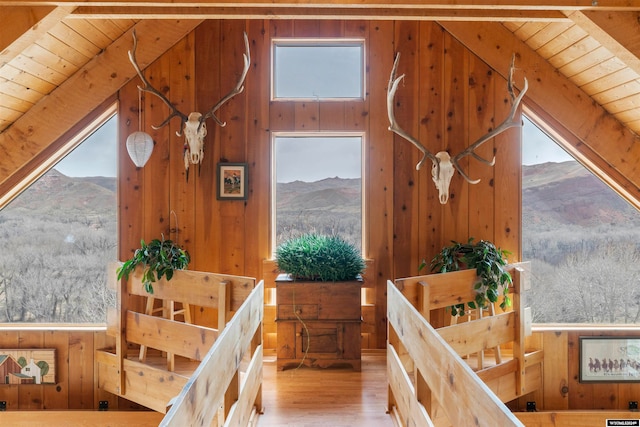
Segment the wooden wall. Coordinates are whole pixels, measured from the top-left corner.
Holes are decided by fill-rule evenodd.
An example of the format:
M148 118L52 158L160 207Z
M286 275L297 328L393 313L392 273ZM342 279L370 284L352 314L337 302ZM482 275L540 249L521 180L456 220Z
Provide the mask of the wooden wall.
M100 401L107 401L110 409L137 409L141 407L107 392L98 389L97 367L94 361L95 350L106 347L108 339L104 328L67 327L63 328L55 325L48 327L0 327L0 349L52 348L56 350L56 384L34 384L12 385L0 384L0 401L6 401L8 411L15 410L66 409L81 410L97 410Z
M175 135L180 120L173 119L169 126L154 131L150 125L161 123L169 110L154 96L145 96L143 108L144 128L157 142L151 159L143 169L136 169L125 152L125 139L138 128L136 78L120 91L119 179L120 259L127 260L140 241L165 235L187 248L192 256L191 269L263 277L263 260L271 258L270 225L271 131L363 131L365 135L365 256L374 261L376 271L367 274L376 282L368 299L374 303L374 315L367 328L375 333L365 346L384 349L386 336L385 280L416 274L421 259L429 259L451 240L490 239L513 254L512 261L520 261L520 130L510 130L478 149L479 153L489 158L494 150L497 159L495 168L464 159L463 166L473 178L483 179L472 187L457 174L452 180L449 204L440 206L428 163L418 172L415 168L422 154L409 142L393 136L387 128L386 91L395 51L403 53L398 72L407 74L396 95L396 115L398 122L434 153L445 148L456 153L501 121L509 110L506 81L433 22L367 21L212 20L206 21L145 70L147 78L184 112L207 110L234 85L242 66L243 30L248 34L252 58L244 92L219 109L219 116L228 124L222 128L209 120L204 159L199 171L192 166L187 182L182 159L183 139ZM365 100L327 103L269 101L271 37L295 37L363 37L366 42L366 96ZM249 196L245 202L215 200L216 164L222 161L249 163ZM145 40L140 41L138 49L144 49Z
M640 330L636 327L617 325L613 327L596 326L590 327L580 327L568 325L552 325L537 328L530 340L532 347L544 349L543 390L526 397L510 405L515 410L526 410L526 401L535 401L538 410L552 411L557 410L577 410L600 409L627 410L629 401L640 401L640 383L627 382L623 383L579 383L579 337L584 336L630 337L640 337Z

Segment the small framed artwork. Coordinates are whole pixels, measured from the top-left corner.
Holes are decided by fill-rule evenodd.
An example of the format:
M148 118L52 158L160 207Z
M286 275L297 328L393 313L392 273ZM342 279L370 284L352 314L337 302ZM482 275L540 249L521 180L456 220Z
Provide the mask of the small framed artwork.
M640 337L579 337L579 352L580 356L579 377L580 382L640 382Z
M218 200L247 200L248 167L247 163L218 163L218 174L217 197Z

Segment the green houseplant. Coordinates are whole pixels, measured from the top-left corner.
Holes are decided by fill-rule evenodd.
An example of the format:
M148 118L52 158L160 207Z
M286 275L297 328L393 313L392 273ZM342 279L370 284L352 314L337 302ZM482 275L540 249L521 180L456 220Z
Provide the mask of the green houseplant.
M147 244L141 239L141 247L135 250L133 257L125 262L117 269L118 279L124 278L128 279L130 273L134 271L137 266L142 266L143 270L142 281L145 289L149 294L153 294L153 288L152 283L164 276L169 281L173 276L174 270L180 270L185 269L190 261L190 257L187 251L179 247L171 240L165 240L163 236L162 239L155 239Z
M293 280L331 281L336 282L356 279L365 269L365 262L357 248L339 236L330 236L312 233L308 233L286 241L277 248L275 256L279 271L288 273Z
M452 241L451 245L444 247L431 261L430 266L431 272L437 272L441 273L466 269L475 269L480 280L474 285L477 292L475 300L467 303L470 308L474 309L479 307L486 308L488 304L497 302L500 295L505 296L499 306L504 310L512 304L508 295L509 286L512 282L511 276L504 268L507 264L507 255L510 253L497 247L491 242L483 240L474 243L474 238L470 238L466 243ZM451 307L451 314L454 316L464 314L466 304L462 303ZM419 270L426 266L426 261L422 260Z

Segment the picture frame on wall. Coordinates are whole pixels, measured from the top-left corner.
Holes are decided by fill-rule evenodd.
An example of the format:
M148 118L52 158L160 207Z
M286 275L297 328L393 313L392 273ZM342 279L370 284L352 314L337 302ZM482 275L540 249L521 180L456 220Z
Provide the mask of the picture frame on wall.
M218 200L247 200L248 167L248 163L218 163L217 169L218 173L217 195L216 195Z
M640 337L598 337L586 336L579 338L579 352L580 356L579 377L579 382L640 382Z

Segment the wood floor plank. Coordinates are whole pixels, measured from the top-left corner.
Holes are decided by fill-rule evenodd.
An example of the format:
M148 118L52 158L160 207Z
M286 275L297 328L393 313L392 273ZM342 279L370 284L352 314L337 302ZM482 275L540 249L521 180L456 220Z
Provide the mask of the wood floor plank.
M339 427L393 427L394 423L391 416L386 413L387 391L386 368L386 355L384 351L366 352L362 356L362 372L354 372L350 367L321 369L304 367L277 372L275 355L265 354L263 368L263 396L264 414L260 415L257 423L258 427L324 427L328 426Z

